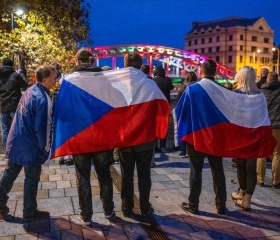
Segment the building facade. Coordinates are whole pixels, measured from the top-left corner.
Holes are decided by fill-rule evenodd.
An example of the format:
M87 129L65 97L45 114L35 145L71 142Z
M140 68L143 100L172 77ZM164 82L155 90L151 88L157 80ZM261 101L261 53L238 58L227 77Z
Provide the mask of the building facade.
M260 69L265 67L272 70L272 52L274 36L274 32L263 17L250 19L237 17L232 17L228 18L206 22L193 22L192 29L185 37L185 49L211 58L218 63L222 64L235 71L239 71L242 66L252 66L256 71L258 77L260 74Z

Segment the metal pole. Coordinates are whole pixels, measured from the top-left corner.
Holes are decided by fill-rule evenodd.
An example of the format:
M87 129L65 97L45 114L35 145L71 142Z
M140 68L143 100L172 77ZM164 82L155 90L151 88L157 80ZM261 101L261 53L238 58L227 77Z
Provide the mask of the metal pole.
M11 13L11 29L13 30L14 29L13 18L13 13Z

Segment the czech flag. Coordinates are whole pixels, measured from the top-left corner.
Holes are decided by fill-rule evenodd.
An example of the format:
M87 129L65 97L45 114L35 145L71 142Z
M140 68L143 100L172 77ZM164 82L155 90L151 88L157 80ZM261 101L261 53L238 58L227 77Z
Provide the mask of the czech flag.
M152 141L158 138L164 138L168 128L168 120L170 108L168 102L154 81L149 78L141 71L132 67L101 72L75 72L65 77L62 84L55 104L54 115L54 135L52 147L52 157L100 151L137 145Z
M219 85L211 80L204 78L200 82L191 85L185 90L178 103L175 110L175 114L178 127L178 141L183 140L193 145L196 150L208 154L222 157L245 158L254 158L271 156L276 146L276 141L272 135L270 121L268 116L267 103L265 97L262 93L253 95L242 94L231 91Z

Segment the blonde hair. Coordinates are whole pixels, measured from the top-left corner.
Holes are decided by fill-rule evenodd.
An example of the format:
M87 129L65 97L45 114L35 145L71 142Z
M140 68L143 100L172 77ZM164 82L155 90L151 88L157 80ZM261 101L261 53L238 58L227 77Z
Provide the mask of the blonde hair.
M250 94L256 94L260 93L260 91L257 86L256 83L256 75L255 71L252 67L248 66L245 66L241 68L239 72L237 72L235 76L235 80L237 83L237 90L238 90L243 93Z

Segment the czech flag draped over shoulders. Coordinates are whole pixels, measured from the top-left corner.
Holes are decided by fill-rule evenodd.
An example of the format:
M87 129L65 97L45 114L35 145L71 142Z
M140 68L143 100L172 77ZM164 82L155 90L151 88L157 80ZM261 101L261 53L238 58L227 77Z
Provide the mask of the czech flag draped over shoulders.
M276 141L272 135L271 127L267 109L267 105L265 97L262 93L253 95L242 94L231 91L219 85L211 80L204 78L199 82L188 87L180 98L175 110L175 115L178 127L178 141L183 140L193 145L196 150L207 154L224 157L243 158L254 158L271 156L276 145Z
M141 71L132 67L101 72L75 72L65 77L62 84L55 104L54 115L54 135L52 147L52 158L66 155L100 151L136 145L155 140L157 138L164 138L168 129L169 103L155 83Z

